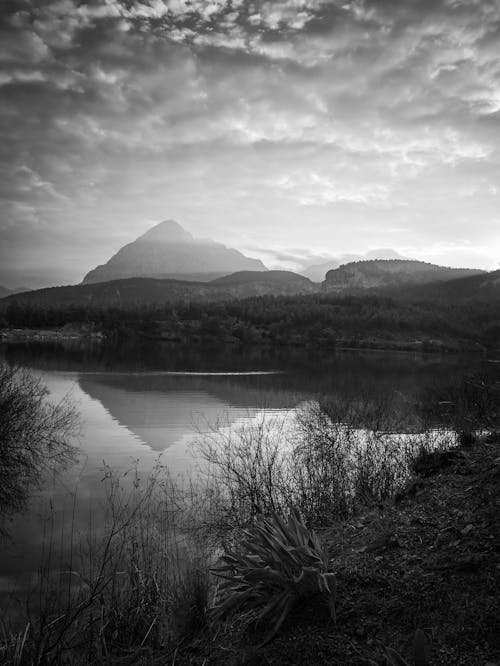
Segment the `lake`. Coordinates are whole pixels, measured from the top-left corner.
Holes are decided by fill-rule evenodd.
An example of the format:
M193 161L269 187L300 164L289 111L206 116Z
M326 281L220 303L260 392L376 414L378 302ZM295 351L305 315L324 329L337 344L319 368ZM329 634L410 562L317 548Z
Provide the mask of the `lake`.
M173 476L185 474L197 464L192 445L199 435L219 429L236 429L242 425L273 418L289 419L301 404L327 395L355 401L361 394L366 400L375 402L384 396L395 413L403 409L411 415L413 406L425 391L484 365L485 361L476 358L398 353L341 351L317 353L294 349L186 348L150 342L140 344L102 345L90 346L77 343L57 344L11 344L0 347L0 359L29 368L45 382L54 401L67 397L77 405L81 418L81 432L77 438L78 458L69 469L45 481L42 489L34 492L28 511L15 517L10 527L10 538L4 540L0 561L0 591L4 599L14 582L25 590L36 582L43 550L50 536L67 533L69 526L76 533L85 533L89 523L98 524L105 493L106 465L122 477L124 484L132 483L134 465L146 476L161 456L161 463L169 468ZM415 413L408 421L409 432L419 431L419 417Z

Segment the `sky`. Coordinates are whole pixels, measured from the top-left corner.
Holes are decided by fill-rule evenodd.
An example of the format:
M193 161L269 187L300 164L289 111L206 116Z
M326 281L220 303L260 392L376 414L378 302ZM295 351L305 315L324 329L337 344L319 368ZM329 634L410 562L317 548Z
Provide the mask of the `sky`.
M445 265L496 269L500 263L500 4L497 0L105 0L2 0L0 6L0 285L42 286L80 281L85 273L161 220L174 219L196 236L212 238L264 261L268 267L298 268L346 253L362 254L378 248L391 248L403 255Z

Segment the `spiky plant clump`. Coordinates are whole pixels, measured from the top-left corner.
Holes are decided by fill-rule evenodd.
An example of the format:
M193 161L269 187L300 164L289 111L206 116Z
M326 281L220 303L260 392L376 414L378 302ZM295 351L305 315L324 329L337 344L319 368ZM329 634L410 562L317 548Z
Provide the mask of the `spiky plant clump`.
M264 624L270 628L263 642L267 643L276 635L290 611L298 600L317 594L322 594L327 602L332 619L335 620L335 579L333 573L328 573L328 553L315 533L307 528L297 510L292 509L287 520L273 512L269 519L260 519L254 526L244 531L238 552L228 550L221 558L221 564L211 571L223 581L217 587L216 602L212 610L212 619L217 622L225 619L235 613L242 613L258 625Z

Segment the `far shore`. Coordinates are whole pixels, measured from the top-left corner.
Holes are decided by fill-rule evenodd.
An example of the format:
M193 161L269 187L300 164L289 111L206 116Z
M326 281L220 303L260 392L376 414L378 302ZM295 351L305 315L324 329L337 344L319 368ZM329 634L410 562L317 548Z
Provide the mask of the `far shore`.
M88 340L94 342L98 342L104 339L102 332L93 330L64 327L63 328L45 329L19 328L8 328L0 329L0 342L52 342L78 340Z
M451 354L459 354L463 353L484 355L492 351L479 344L427 339L388 340L373 338L367 338L356 341L341 339L336 340L334 344L322 345L322 348L341 351L360 351L412 353ZM67 325L63 327L38 329L32 328L6 328L0 329L0 343L41 342L61 342L76 341L98 343L104 342L107 338L106 334L93 328L81 327L74 327ZM267 341L257 341L245 344L234 338L219 339L215 337L204 339L198 336L185 340L175 337L160 335L146 335L132 331L130 337L137 336L171 344L213 344L255 346L287 346L309 348L307 342L294 341L293 344L277 343L273 345Z

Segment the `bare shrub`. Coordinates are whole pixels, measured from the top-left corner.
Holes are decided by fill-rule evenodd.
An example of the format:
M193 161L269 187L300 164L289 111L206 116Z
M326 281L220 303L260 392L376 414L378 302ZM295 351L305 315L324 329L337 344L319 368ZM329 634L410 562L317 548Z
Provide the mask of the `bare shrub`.
M0 365L0 515L3 519L0 524L0 531L5 528L5 519L14 513L25 508L30 492L42 482L44 472L60 468L72 460L76 450L70 443L71 438L78 430L78 415L76 409L66 398L54 405L48 398L49 391L40 379L36 378L28 370Z
M320 403L309 403L298 413L297 426L299 434L293 456L299 506L311 522L326 522L351 515L359 506L385 500L393 496L399 487L406 482L411 472L411 460L422 447L434 446L427 434L393 432L385 429L386 421L377 415L377 421L370 427L366 426L367 419L363 419L363 404L339 404L336 415L332 403L327 412Z
M254 517L275 511L283 513L297 506L309 524L325 524L337 519L348 518L360 505L389 499L407 481L412 472L412 460L420 453L452 445L457 441L453 433L437 430L406 432L404 424L388 419L380 406L366 405L361 399L354 402L329 403L327 410L322 402L312 401L303 404L295 413L268 419L264 418L232 428L215 425L208 435L201 436L196 445L196 453L204 461L205 492L211 499L213 521L227 528L248 525Z
M212 524L223 530L246 525L255 517L262 514L268 515L273 511L283 512L293 501L293 470L290 463L291 450L288 443L291 425L289 416L277 416L270 419L262 415L251 421L247 421L236 427L231 427L220 421L211 425L210 432L199 436L195 444L195 454L202 462L201 475L204 480L204 494L210 500Z
M477 433L486 431L491 432L500 431L500 383L496 368L486 368L480 371L455 377L448 385L431 387L421 394L418 407L423 422L429 427L433 427L437 424L444 424L459 434L464 443L469 443L474 440Z

